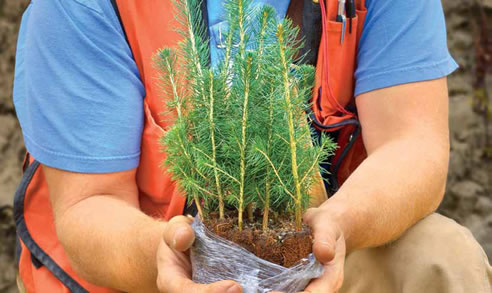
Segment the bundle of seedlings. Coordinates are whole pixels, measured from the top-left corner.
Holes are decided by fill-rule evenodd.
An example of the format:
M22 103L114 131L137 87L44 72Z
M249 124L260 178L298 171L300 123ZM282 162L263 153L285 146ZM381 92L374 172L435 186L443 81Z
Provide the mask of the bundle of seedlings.
M302 45L298 38L298 30L289 19L278 20L274 9L268 6L253 6L250 0L227 0L224 19L228 22L227 32L222 32L223 49L220 63L214 68L210 67L208 33L203 24L199 0L183 0L176 3L178 19L182 25L183 40L178 48L160 50L156 56L155 61L161 73L162 88L171 101L168 106L175 114L175 120L162 140L166 154L165 166L188 198L188 203L196 206L199 216L193 224L196 234L196 240L191 252L194 281L208 283L226 279L235 280L242 284L244 292L267 292L271 290L295 292L304 288L310 279L320 276L324 269L311 255L312 241L311 231L302 222L302 215L309 203L309 189L320 182L320 165L332 152L335 146L332 141L324 137L318 142L312 142L312 134L306 114L314 83L315 67L300 64L297 54Z

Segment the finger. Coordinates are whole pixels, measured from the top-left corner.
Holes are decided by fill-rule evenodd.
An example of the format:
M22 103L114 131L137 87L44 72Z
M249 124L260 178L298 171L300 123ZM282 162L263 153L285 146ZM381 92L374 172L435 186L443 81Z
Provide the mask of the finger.
M306 289L306 292L314 293L321 292L338 292L343 285L344 273L344 267L346 251L345 240L342 235L337 241L336 249L335 254L335 258L329 263L325 265L325 271L323 276L311 282Z
M312 228L313 232L313 252L315 256L320 262L324 264L332 261L335 256L336 243L337 239L341 236L339 229L330 222L327 222L325 217L323 215L323 211L317 208L308 209L304 216L304 222Z
M319 209L320 208L310 208L306 210L303 216L303 219L304 223L309 224L312 220L312 219L315 215Z
M242 289L239 284L233 281L228 280L217 282L210 284L201 284L195 283L187 277L171 278L167 277L162 279L162 280L158 286L160 292L171 293L179 293L183 292L196 293L241 293Z
M334 245L332 240L326 239L328 237L324 237L324 239L319 239L322 237L316 236L315 237L313 244L313 252L317 260L323 264L330 262L334 258L335 254L335 252Z
M222 281L210 284L199 284L195 283L190 280L186 281L175 291L168 291L171 293L175 293L173 292L179 293L183 292L198 293L241 293L242 291L240 285L232 281Z
M168 246L178 251L185 251L190 248L194 241L195 237L191 224L194 221L191 218L183 216L176 216L171 219L167 224L163 236L165 241Z

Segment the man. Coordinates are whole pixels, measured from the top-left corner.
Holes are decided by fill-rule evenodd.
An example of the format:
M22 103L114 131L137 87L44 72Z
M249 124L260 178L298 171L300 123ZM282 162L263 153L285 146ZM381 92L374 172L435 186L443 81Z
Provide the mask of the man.
M14 101L28 151L41 165L31 161L16 198L16 220L21 241L21 276L28 292L116 292L242 292L239 284L227 280L207 285L193 283L190 278L191 267L186 252L193 242L191 218L177 215L166 221L157 206L164 205L169 210L182 208L176 195L166 195L166 201L148 196L156 185L163 185L163 190L175 192L168 177L157 177L157 162L147 159L159 151L156 142L162 131L156 100L149 100L148 95L157 95L149 83L148 64L139 59L139 48L152 40L139 34L132 15L137 10L155 12L155 18L147 21L171 22L170 13L157 1L117 1L125 24L123 29L109 0L35 0L26 10L21 26L17 56ZM333 196L318 208L308 210L304 219L313 229L315 239L313 245L315 255L326 266L326 274L305 288L309 292L490 292L490 268L482 250L466 230L450 220L434 214L443 196L448 165L449 150L446 76L458 67L447 51L443 13L439 0L395 1L368 0L366 18L358 50L354 91L367 157ZM208 21L213 45L217 23L221 22L221 1L207 1ZM281 17L286 11L290 1L272 1ZM43 184L45 180L49 188L49 204ZM27 185L33 177L39 184ZM147 166L150 161L156 164L155 169ZM155 172L138 172L145 168ZM71 264L59 262L67 258ZM25 195L37 192L36 197Z

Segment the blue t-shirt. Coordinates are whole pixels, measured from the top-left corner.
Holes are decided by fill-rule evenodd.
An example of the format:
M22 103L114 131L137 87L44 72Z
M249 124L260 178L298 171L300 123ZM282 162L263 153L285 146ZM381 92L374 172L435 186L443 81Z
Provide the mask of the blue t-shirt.
M223 4L227 1L224 0L207 0L208 21L210 38L210 53L211 65L215 68L220 60L223 56L223 50L221 48L225 41L222 32L227 30L228 25L224 20L225 9ZM275 8L278 18L284 18L287 12L290 0L252 0L252 4L257 10L263 5L269 5Z
M116 15L109 0L32 0L23 17L18 41L14 90L14 102L23 133L27 149L37 160L48 166L76 172L101 173L122 171L137 167L140 153L140 143L143 126L143 100L145 92L138 70ZM366 0L368 11L358 53L358 67L355 73L356 81L356 95L373 90L405 83L435 79L446 76L458 67L447 50L444 16L440 0ZM220 0L209 0L209 21L211 26L221 22ZM273 3L280 16L285 14L289 0L258 0Z

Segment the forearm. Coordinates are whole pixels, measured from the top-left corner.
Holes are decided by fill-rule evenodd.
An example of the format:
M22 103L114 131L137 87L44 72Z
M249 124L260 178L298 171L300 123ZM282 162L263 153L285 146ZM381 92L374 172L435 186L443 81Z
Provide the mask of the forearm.
M347 247L349 251L362 248L382 245L399 237L404 231L437 208L442 198L444 191L448 165L448 141L438 141L418 135L409 135L386 143L370 153L368 157L354 172L335 195L321 206L342 226L347 242Z
M95 284L115 288L127 292L157 292L156 281L157 277L156 254L157 248L162 237L165 223L157 221L149 217L133 206L117 198L109 196L92 196L73 205L62 214L57 216L56 225L58 236L65 249L74 269L83 277Z

